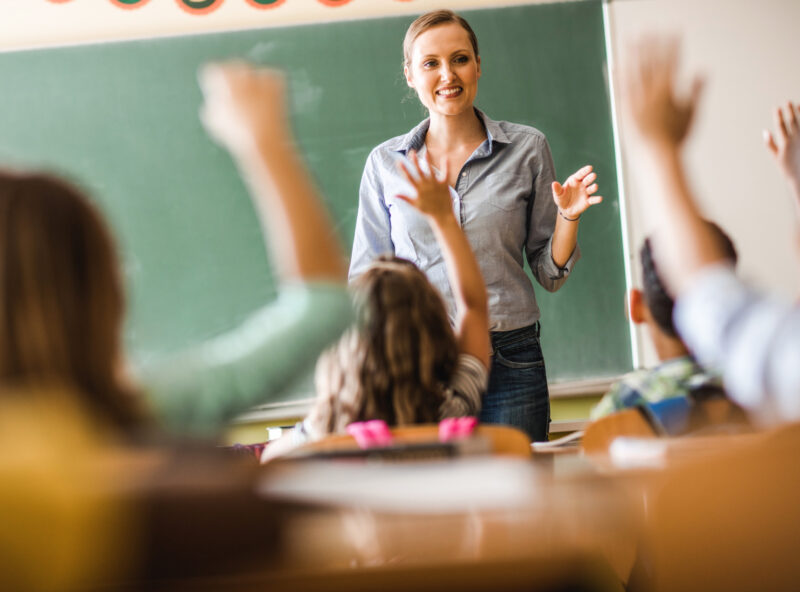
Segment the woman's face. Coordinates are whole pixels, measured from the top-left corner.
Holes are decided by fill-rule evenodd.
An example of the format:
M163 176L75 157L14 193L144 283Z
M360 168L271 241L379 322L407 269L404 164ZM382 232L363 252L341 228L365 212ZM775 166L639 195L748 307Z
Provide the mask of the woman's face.
M418 36L413 44L410 57L410 63L404 69L408 85L415 89L421 102L433 115L456 116L472 109L481 72L480 67L480 58L475 54L466 31L458 23L446 23L427 30Z

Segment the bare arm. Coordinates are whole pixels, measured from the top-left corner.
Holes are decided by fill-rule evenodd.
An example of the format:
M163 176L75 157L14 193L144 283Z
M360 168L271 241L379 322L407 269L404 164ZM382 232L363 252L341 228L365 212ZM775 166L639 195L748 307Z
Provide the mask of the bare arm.
M556 181L552 185L553 198L558 208L558 214L553 235L552 248L553 260L558 267L564 267L572 254L577 244L578 221L580 217L590 206L602 202L602 197L594 194L599 190L596 181L597 175L592 171L592 167L587 165L577 171L567 179L563 185Z
M419 165L416 154L411 152L411 170L401 163L400 168L416 192L415 196L398 195L397 197L409 203L427 217L442 251L455 299L457 312L456 331L460 352L473 355L488 368L490 355L489 320L486 289L479 266L468 241L454 216L447 182L447 170L439 177L432 173L433 168L429 159L427 172L423 172Z
M294 145L285 98L285 84L282 74L274 70L256 69L244 63L235 63L205 66L200 77L205 99L201 115L204 123L210 134L229 151L252 195L268 245L273 265L281 281L294 280L324 280L342 282L345 277L344 259L336 233Z
M673 293L679 295L685 290L694 274L707 265L727 259L714 236L704 223L687 180L681 158L682 144L689 131L701 88L700 81L696 79L691 93L683 98L675 95L675 72L677 64L677 47L675 43L661 41L643 44L638 50L625 82L627 113L637 134L636 154L639 158L638 164L647 180L648 206L645 210L658 229L653 236L654 245L664 278Z

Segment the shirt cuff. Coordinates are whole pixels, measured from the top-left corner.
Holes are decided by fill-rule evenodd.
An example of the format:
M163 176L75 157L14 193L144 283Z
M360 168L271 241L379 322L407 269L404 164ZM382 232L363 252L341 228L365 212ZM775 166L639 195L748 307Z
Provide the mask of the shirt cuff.
M555 280L566 278L570 273L575 264L580 257L580 250L577 243L572 253L563 267L559 267L555 262L553 258L552 245L553 237L551 236L545 248L545 253L543 253L543 270L548 278Z

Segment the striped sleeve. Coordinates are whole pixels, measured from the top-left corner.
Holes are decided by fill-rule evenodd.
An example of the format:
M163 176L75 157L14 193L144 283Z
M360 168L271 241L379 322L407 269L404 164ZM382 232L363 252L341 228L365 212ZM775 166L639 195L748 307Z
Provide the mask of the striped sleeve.
M457 366L445 395L445 399L440 408L440 418L467 416L476 416L480 413L482 397L488 386L488 370L477 358L468 354L460 354L457 362Z

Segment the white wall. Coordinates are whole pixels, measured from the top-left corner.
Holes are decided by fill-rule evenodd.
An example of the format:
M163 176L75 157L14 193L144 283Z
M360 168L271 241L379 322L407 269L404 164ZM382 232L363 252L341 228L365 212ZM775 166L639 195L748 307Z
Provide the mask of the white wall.
M658 31L678 35L682 42L684 73L701 72L706 78L706 86L696 125L688 146L687 161L691 180L706 215L720 224L732 236L740 254L740 270L742 275L760 285L791 298L796 298L800 284L795 236L796 224L789 193L762 142L762 129L773 129L772 112L774 106L789 99L800 102L800 0L612 0L609 7L615 63L623 62L632 42ZM623 131L623 161L628 197L631 246L634 256L647 230L642 220L641 209L646 203L646 180L636 178L636 171L625 166L625 135ZM648 348L643 354L647 366L655 362L654 354Z

